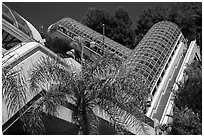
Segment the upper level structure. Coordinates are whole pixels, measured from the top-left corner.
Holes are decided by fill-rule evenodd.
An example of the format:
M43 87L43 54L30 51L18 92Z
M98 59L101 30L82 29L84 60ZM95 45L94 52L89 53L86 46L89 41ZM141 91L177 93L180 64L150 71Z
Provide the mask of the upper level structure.
M83 38L86 42L91 43L91 42L95 43L95 46L91 47L90 44L85 44L85 50L87 50L84 54L90 57L93 54L99 55L103 55L104 50L113 53L117 56L122 59L126 59L129 55L131 50L120 44L114 41L107 37L106 37L99 33L80 23L70 18L66 17L56 23L51 25L48 29L48 35L53 38L55 37L67 39L73 39L75 35L76 36L79 36ZM78 50L80 49L75 48Z
M2 47L3 53L22 42L27 41L42 41L42 39L39 33L32 24L31 24L17 13L9 8L3 3L2 4Z
M181 36L183 41L184 39L180 30L178 26L175 24L171 22L167 21L163 21L157 23L151 27L151 28L132 52L130 56L126 60L125 64L128 66L133 66L135 72L136 71L140 75L143 77L144 81L150 88L152 94L154 94L153 88L161 76L162 74L162 70L166 67L168 67L167 64L171 57L178 43L179 37L180 39Z
M195 57L200 58L200 54L196 54L199 50L196 45L195 41L191 42L190 46L188 47L187 43L182 34L178 26L172 22L166 21L159 22L152 26L152 27L143 38L133 51L116 42L106 37L74 20L70 18L63 18L63 19L52 25L48 28L48 35L52 38L58 37L69 41L73 41L75 37L79 37L83 39L83 42L87 43L84 48L84 54L89 57L92 57L92 54L101 56L104 54L104 50L114 54L121 59L126 61L123 64L133 69L134 71L143 78L144 83L150 88L150 93L152 96L151 104L147 111L146 116L143 122L147 125L149 125L149 132L154 134L155 120L160 124L167 123L170 119L166 116L172 113L172 101L171 103L172 92L176 87L174 83L181 81L186 64L192 62ZM35 41L43 41L38 31L27 21L18 14L10 9L5 5L3 3L2 10L3 8L2 31L2 51L3 49L2 66L4 67L9 65L18 70L22 69L26 79L27 77L29 82L28 71L32 68L33 64L37 62L41 57L59 58L59 61L65 66L74 72L79 75L81 71L81 65L72 58L64 60L60 58L55 54L40 43ZM15 122L18 121L20 113L16 112L9 115L4 100L3 101L3 127L3 133L7 131L12 126L16 127ZM59 110L67 113L60 113L58 118L65 120L71 123L71 109L63 109ZM29 102L33 102L34 99L38 99L40 96L35 95L28 98L27 103L22 109L27 111ZM133 134L139 133L139 127L128 127L127 130ZM100 112L95 114L107 122L109 122L109 119L107 115L102 116ZM77 44L72 47L76 50L81 51L80 47ZM64 130L67 130L64 125ZM94 44L95 46L91 45L90 43ZM132 115L132 116L134 120L134 115Z

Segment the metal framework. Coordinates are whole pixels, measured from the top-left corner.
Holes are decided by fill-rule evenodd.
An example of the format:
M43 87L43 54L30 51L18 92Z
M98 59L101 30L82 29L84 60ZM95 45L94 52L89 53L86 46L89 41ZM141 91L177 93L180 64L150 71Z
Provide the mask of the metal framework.
M6 6L6 5L2 3L2 18L17 28L28 36L31 37L32 35L32 33L29 27L25 21L19 14L14 11L13 11Z
M7 32L3 30L2 31L2 47L6 50L8 50L20 43L21 43L21 41L15 37L11 35Z
M150 90L157 80L165 64L168 60L168 59L171 55L172 51L174 48L175 44L178 39L181 32L178 26L175 24L171 22L167 21L163 21L155 24L146 34L140 42L132 52L128 59L126 60L125 64L128 66L133 66L135 72L142 76L144 80L150 88Z
M10 9L4 4L2 2L2 47L7 50L8 50L17 45L21 42L23 41L27 41L29 39L31 41L35 41L31 39L33 38L32 32L27 24L20 15Z
M56 23L51 25L48 30L48 34L52 35L52 31L53 32L59 31L72 38L75 36L80 36L84 38L87 42L94 42L96 46L97 47L90 47L90 45L85 45L88 49L93 51L102 56L104 47L106 52L107 51L114 54L123 59L126 59L129 55L131 50L120 44L112 40L107 37L104 37L104 44L103 41L103 35L99 33L80 23L72 19L67 17L68 18L64 18Z

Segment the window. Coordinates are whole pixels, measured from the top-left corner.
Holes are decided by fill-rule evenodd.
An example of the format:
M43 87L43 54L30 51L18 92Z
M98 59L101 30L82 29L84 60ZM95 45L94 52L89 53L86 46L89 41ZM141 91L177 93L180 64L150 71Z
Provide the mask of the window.
M143 74L147 79L148 75L147 73L146 73Z
M154 66L153 71L155 74L157 70Z
M153 81L152 80L152 77L150 75L148 78L149 82Z
M149 62L148 66L152 69L153 67Z
M194 56L194 61L198 61L198 60L196 56Z
M156 92L156 87L155 87L152 93L153 96Z

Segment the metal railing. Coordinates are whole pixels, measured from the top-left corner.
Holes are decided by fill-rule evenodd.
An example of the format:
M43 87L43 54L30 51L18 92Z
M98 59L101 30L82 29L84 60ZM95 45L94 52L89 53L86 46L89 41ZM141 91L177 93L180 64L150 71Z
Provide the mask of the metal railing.
M72 36L79 36L83 38L86 41L90 43L90 42L94 42L95 44L95 46L91 48L89 44L85 45L88 49L94 51L94 52L100 54L98 55L103 55L104 52L107 52L115 54L115 55L121 59L126 59L129 55L131 51L131 50L120 44L110 39L95 31L76 21L70 18L65 18L52 25L51 29L47 31L49 31L49 35L52 35L52 31L53 32L58 30L72 38L74 37Z

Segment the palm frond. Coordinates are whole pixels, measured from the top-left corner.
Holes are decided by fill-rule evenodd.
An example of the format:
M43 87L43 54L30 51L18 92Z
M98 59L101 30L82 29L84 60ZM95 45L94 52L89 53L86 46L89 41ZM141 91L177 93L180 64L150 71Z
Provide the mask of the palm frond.
M62 91L61 93L58 85L58 87L54 86L55 87L51 87L51 88L48 93L47 91L46 94L43 98L43 107L44 105L43 111L47 114L51 115L52 116L56 116L58 115L58 111L57 111L59 106L65 104L66 100L67 100L66 97L66 93L65 95Z
M134 128L142 129L144 126L141 121L144 117L143 110L145 106L145 101L148 94L148 90L145 86L140 80L139 76L132 73L127 73L120 75L121 71L120 66L112 60L108 59L103 59L96 62L92 65L88 65L88 69L83 72L88 72L86 76L88 77L89 84L87 84L86 97L86 101L89 107L93 108L98 105L107 112L110 117L110 121L119 134L123 134L126 126Z
M24 75L23 75L21 70L19 70L11 69L10 67L6 67L2 69L2 93L3 99L5 102L8 110L9 116L13 115L16 112L26 103L28 91L27 89L27 85L25 82L25 80Z
M59 64L60 63L55 60L50 58L43 58L45 57L41 58L39 62L34 65L33 67L30 71L30 84L31 90L36 92L37 89L37 91L40 89L44 89L48 91L51 85L58 85L56 84L62 85L66 85L71 79L72 75L70 71L63 66ZM67 92L69 92L68 90Z
M23 122L23 127L25 131L29 133L34 135L37 134L43 134L45 133L45 129L42 118L43 116L43 98L40 98L39 100L32 104L32 105L29 109L21 118L21 119Z
M74 76L69 69L59 63L57 60L49 58L42 57L33 67L30 71L29 74L30 78L29 82L30 84L30 88L33 92L35 94L42 90L46 91L45 94L38 103L34 103L37 105L41 105L38 107L34 107L30 112L30 116L34 116L34 118L30 120L30 127L34 126L36 128L30 129L32 134L33 133L37 133L37 131L33 131L36 129L41 131L45 130L44 127L43 122L41 119L41 114L42 112L50 116L57 116L58 114L58 106L66 104L67 98L68 97L73 96L72 100L76 100L75 99L73 95L74 91L73 90L75 86L73 88L74 82ZM37 119L41 120L36 124L38 125L33 125L36 119ZM39 113L35 115L34 112Z
M110 92L106 93L105 92L102 96L101 94L99 105L101 108L101 109L105 110L112 119L112 123L113 123L120 127L124 127L124 125L130 127L139 128L137 127L144 126L141 124L142 119L144 118L144 114L142 114L136 106L133 106L129 104L123 104L123 101L120 100L120 101L116 98L115 98L114 94L110 94L112 93Z

